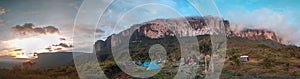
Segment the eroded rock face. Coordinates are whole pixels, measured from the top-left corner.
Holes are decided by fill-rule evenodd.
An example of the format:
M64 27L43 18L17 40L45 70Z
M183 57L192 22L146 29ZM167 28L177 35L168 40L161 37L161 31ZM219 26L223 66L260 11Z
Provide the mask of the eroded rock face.
M222 28L226 30L226 34L230 35L232 32L229 27L229 22L225 20L219 18L211 17L189 17L185 19L181 18L177 19L158 19L140 24L133 25L131 28L121 32L119 34L123 36L130 36L129 34L135 31L137 31L138 35L144 35L150 38L154 38L152 39L158 38L162 38L168 36L175 36L175 35L180 37L187 36L192 36L203 35L208 34L219 33L220 29ZM213 30L213 28L217 29L218 30ZM223 24L224 22L224 25L220 25Z
M158 19L147 22L140 24L133 25L132 27L119 33L120 34L116 34L109 36L105 42L107 43L107 42L111 43L112 46L114 46L121 42L125 42L123 40L132 36L141 37L146 37L154 39L162 38L170 36L182 37L187 36L195 36L209 34L213 34L222 33L229 37L237 37L246 38L252 40L272 40L277 42L282 43L282 39L277 36L274 32L265 30L255 29L248 29L238 32L233 32L230 28L230 26L229 21L219 18L208 16L204 17L191 17L172 19Z
M276 41L280 43L283 43L282 39L277 36L276 36L275 32L271 31L264 30L258 29L248 29L244 30L235 34L237 35L235 36L245 38L253 40L261 40L259 39L271 40Z

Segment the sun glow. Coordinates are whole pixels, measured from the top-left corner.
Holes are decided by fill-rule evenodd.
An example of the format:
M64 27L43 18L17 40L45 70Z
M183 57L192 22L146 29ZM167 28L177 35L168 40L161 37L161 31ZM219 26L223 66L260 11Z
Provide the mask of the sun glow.
M32 58L26 55L16 55L15 58L25 58L23 59Z
M31 37L19 39L15 39L6 41L3 42L6 44L11 48L18 49L20 50L17 50L9 52L10 54L11 55L16 57L14 58L33 58L34 53L51 52L64 51L68 50L64 48L61 48L53 46L53 45L61 43L68 43L67 41L63 40L60 39L63 38L67 38L58 34L46 34L44 35L35 36ZM56 49L58 48L61 50L53 50ZM48 51L51 50L53 51ZM49 49L46 49L47 48Z

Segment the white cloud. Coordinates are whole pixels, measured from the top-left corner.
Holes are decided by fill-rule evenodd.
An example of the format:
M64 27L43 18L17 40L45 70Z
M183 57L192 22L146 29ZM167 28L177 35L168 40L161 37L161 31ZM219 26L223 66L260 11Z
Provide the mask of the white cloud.
M259 29L265 29L269 30L274 31L276 32L278 36L282 37L285 41L289 41L294 44L300 41L300 37L298 37L300 34L300 29L298 29L299 24L293 24L289 23L289 19L297 17L298 16L293 16L287 9L286 13L277 12L267 8L260 8L262 9L257 9L250 12L244 9L237 9L226 12L223 14L224 18L229 20L230 21L231 21L232 26L231 28L236 31L239 31L246 28Z

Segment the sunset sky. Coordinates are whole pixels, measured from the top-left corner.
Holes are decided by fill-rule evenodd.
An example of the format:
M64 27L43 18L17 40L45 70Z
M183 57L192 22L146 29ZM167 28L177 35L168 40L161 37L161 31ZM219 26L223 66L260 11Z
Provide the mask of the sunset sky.
M24 42L24 40L29 40L39 38L51 38L50 40L42 39L38 41L31 41L32 44L25 46L29 43L22 47L27 47L31 45L37 45L44 44L40 42L45 42L45 44L50 45L53 43L55 44L59 44L63 41L58 39L62 38L66 38L62 43L70 43L73 29L74 20L82 2L82 0L0 0L0 55L7 53L9 50L14 49L13 43L23 44L19 42ZM231 29L237 30L244 28L253 28L266 29L274 31L280 36L284 39L291 41L295 44L300 45L300 30L299 23L300 19L299 0L229 0L215 0L215 5L218 9L222 17L230 21L232 25ZM140 4L148 3L145 1L136 0L130 1L123 0L114 2L111 6L106 9L106 13L102 15L105 19L104 22L99 22L101 23L97 26L98 32L96 38L104 40L107 36L121 31L127 29L130 25L147 21L152 20L156 17L165 18L176 18L176 16L172 16L171 13L164 13L160 11L169 11L159 7L149 6L155 9L154 10L150 9L140 9L135 13L124 17L137 16L145 17L137 21L133 21L125 23L118 24L119 30L112 26L116 23L118 19L112 19L115 18L120 18L123 16L119 13L124 13ZM179 12L183 16L201 16L187 1L181 0L154 0L153 2L164 5L168 6L173 9ZM52 26L58 29L59 33L53 33L47 32L43 33L37 32L33 30L35 32L28 32L29 34L20 35L11 29L18 25L23 27L25 23L31 23L34 25L32 29L45 27ZM93 19L87 19L85 24L81 24L84 28L75 28L75 30L84 36L85 35L93 35L95 30L91 29L96 26L91 26L90 20L95 20ZM84 50L88 46L83 44L80 49ZM144 11L153 14L147 15L142 12ZM105 2L104 0L103 3L99 3L99 5L103 5ZM92 11L96 9L91 8ZM90 17L96 17L91 15ZM147 18L149 17L154 17L154 18ZM17 40L23 40L18 42ZM103 9L97 9L100 10L105 10ZM73 41L76 42L81 42L79 41ZM33 43L39 42L38 44ZM83 40L86 38L82 38Z

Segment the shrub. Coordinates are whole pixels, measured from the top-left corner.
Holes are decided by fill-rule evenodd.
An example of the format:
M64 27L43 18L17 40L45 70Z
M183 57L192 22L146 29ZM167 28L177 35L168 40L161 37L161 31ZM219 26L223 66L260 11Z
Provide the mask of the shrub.
M290 52L290 56L292 57L296 57L296 56L295 52Z
M255 47L260 48L270 48L270 47L264 44L259 44Z
M290 63L287 63L286 66L286 71L289 71L290 67Z
M269 68L274 66L275 60L271 58L265 58L263 62L263 65L265 68Z
M240 66L241 64L241 62L238 55L234 55L233 54L232 59L234 63L234 65Z

